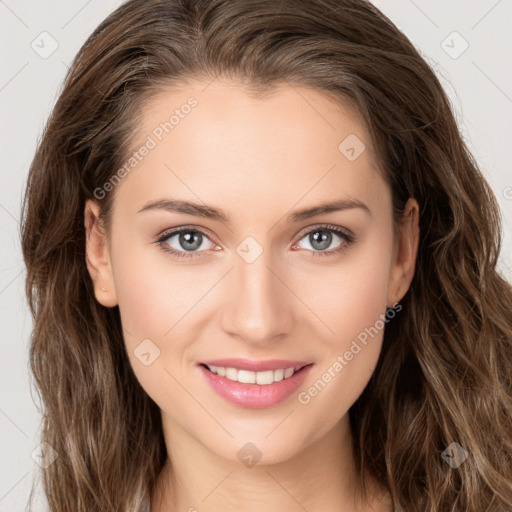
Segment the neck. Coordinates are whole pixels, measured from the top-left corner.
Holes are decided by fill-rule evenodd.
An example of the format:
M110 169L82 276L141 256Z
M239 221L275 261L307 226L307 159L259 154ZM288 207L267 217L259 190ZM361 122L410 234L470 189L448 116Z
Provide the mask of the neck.
M356 476L352 447L352 438L347 415L326 435L308 446L291 458L274 464L258 464L248 467L238 461L229 460L208 449L163 415L164 435L169 458L159 477L151 499L151 512L168 512L175 511L206 512L229 509L247 512L292 510L314 512L318 511L329 512L386 512L390 510L389 503L384 501L374 481L372 481L371 494L364 503L359 493L360 486Z

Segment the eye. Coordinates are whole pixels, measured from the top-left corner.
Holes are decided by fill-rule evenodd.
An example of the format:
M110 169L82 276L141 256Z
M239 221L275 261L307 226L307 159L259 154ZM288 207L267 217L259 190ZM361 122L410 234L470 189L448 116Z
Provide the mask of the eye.
M348 248L348 246L354 242L354 238L353 234L336 226L328 225L316 226L313 230L306 232L305 236L302 236L301 240L306 240L312 249L305 248L312 251L314 256L328 256L343 251ZM339 238L340 242L336 248L330 250L326 250L337 240ZM293 244L292 249L300 248L298 244Z
M164 251L171 253L173 256L177 257L194 258L196 252L203 252L208 249L208 245L211 244L216 247L203 232L194 228L181 227L176 229L168 230L161 234L157 240L157 243L159 243Z
M222 249L212 242L204 232L195 228L185 226L178 228L167 230L160 235L156 241L162 248L165 251L177 258L192 258L202 256L198 253L206 252L210 243L213 247L213 251ZM322 225L302 234L299 242L305 239L312 249L306 248L315 256L329 256L344 251L351 244L355 241L354 235L346 229L346 231L336 226L328 225ZM337 238L340 242L337 247L331 250L327 250ZM304 249L297 243L292 246L292 249Z

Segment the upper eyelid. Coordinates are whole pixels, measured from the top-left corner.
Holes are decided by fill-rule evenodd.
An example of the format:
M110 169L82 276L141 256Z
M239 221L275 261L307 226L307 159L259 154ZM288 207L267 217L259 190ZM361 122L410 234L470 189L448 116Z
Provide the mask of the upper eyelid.
M304 228L295 236L300 236L301 238L305 235L316 229L325 229L325 230L338 232L347 236L353 236L352 231L347 228L330 224L315 224L315 225Z
M157 236L157 241L163 241L170 237L180 233L180 232L191 231L195 231L200 233L206 236L213 242L212 238L216 238L211 235L209 230L202 227L198 227L190 225L185 225L175 228L170 228L163 231Z

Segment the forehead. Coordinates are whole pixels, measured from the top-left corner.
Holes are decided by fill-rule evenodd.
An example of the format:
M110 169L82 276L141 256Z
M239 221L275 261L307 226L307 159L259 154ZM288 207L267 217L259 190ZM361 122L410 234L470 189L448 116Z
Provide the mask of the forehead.
M181 132L186 132L186 125L192 123L183 121L188 117L192 118L196 138L200 138L202 128L208 131L215 130L219 137L229 133L234 142L242 137L254 139L262 135L268 136L287 130L278 141L282 141L286 133L316 142L313 137L314 133L337 133L340 137L346 129L357 131L363 138L368 139L364 123L353 102L349 98L337 99L327 93L301 85L293 85L286 82L267 89L263 92L253 93L244 86L224 81L215 80L211 83L192 81L171 89L164 89L153 95L144 105L142 120L136 131L139 138L151 133L159 140L172 132L173 138L179 138ZM209 140L214 140L210 133Z
M351 104L338 102L315 89L282 84L263 96L254 97L240 86L215 80L212 84L190 81L186 86L161 91L145 104L132 149L139 157L115 191L139 209L145 202L167 196L223 206L225 210L242 208L247 214L279 204L284 208L291 208L296 204L307 206L319 199L323 201L350 197L364 202L385 187L368 133L361 118ZM141 149L145 146L144 156L140 157Z

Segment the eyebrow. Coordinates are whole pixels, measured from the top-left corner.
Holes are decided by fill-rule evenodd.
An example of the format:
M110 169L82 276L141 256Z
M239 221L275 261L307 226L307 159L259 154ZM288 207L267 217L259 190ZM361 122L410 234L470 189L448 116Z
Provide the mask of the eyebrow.
M223 222L229 223L230 219L229 215L221 209L206 205L183 200L169 199L160 199L155 201L151 201L145 204L137 213L152 210L158 210L162 209L174 213L181 213ZM356 199L346 198L325 203L312 207L295 211L286 216L286 221L297 222L305 220L324 214L356 208L362 209L371 215L371 211L367 205Z

